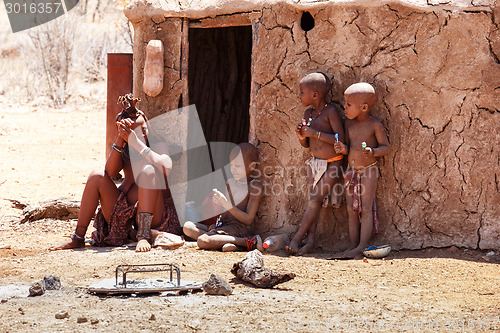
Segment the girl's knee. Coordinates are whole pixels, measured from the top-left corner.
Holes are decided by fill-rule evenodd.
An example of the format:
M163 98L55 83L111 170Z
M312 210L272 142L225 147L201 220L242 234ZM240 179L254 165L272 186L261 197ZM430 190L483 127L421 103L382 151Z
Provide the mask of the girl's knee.
M193 232L196 228L194 223L189 221L186 221L183 227L183 231L187 236L191 237L191 236Z
M151 165L147 165L142 168L142 169L136 181L137 181L138 186L144 189L156 189L156 172L155 168Z
M143 175L147 177L154 177L156 172L155 168L152 165L148 164L149 165L145 165L141 171L141 175Z
M198 247L202 249L206 249L209 248L211 241L210 236L207 235L207 234L203 234L198 237L197 242Z
M101 169L95 169L97 170L93 170L89 175L87 181L87 183L98 182L107 177L107 175L105 171Z
M362 207L361 212L361 216L364 217L371 217L373 215L372 208L372 207L367 205L367 207Z
M313 208L321 206L322 203L325 196L323 195L311 195L309 198L308 202L308 206Z

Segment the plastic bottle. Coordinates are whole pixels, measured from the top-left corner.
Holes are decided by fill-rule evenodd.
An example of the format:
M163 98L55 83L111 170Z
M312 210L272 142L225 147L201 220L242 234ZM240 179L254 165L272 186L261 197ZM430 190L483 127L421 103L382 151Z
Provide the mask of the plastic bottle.
M284 249L288 244L289 240L288 234L280 234L276 235L270 236L265 239L263 243L264 250L267 252L273 252Z

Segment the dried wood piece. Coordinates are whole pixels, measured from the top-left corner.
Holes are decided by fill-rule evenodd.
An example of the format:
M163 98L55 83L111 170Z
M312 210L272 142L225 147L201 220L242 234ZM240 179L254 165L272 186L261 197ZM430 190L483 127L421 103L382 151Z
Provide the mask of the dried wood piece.
M71 200L70 198L61 197L63 198L58 198L45 200L38 203L31 204L27 206L23 209L23 213L24 217L22 218L21 223L30 222L46 218L52 218L61 220L74 219L78 218L78 214L80 209L80 201Z
M271 288L276 285L293 279L296 275L293 273L279 273L264 267L264 262L263 257L260 251L256 249L248 253L247 254L244 259L234 264L231 270L231 273L241 280L251 283L260 288Z

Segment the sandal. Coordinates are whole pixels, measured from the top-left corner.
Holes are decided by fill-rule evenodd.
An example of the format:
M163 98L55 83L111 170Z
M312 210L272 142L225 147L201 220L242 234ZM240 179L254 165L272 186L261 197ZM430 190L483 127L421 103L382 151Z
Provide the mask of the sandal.
M263 251L263 243L261 238L259 235L255 235L255 236L243 238L247 241L246 242L247 250L250 251L257 249L260 251Z

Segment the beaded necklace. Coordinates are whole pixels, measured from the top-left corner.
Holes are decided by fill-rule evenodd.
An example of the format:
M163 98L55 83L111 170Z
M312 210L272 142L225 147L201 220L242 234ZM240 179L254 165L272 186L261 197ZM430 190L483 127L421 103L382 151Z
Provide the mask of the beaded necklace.
M327 104L325 104L323 109L320 111L319 112L317 116L313 118L312 117L312 113L315 109L315 108L314 106L310 112L310 114L307 124L307 126L310 126L311 122L321 115L322 111L327 107Z

